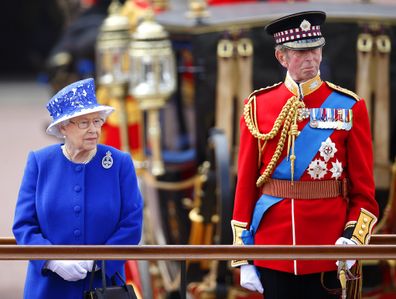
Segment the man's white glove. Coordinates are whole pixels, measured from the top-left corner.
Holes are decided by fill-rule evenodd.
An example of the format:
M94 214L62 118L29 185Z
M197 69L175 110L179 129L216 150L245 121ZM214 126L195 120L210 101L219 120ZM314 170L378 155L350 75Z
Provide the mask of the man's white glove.
M56 273L66 281L77 281L85 278L89 270L85 269L82 265L89 266L89 263L83 263L90 261L68 260L50 260L46 263L45 267L50 270ZM92 263L91 265L90 264L92 270Z
M256 271L256 269L254 265L246 264L247 265L242 265L240 268L240 284L242 287L252 291L256 291L260 293L263 293L264 291L263 287Z
M350 239L344 237L340 237L336 242L335 245L358 245ZM356 260L346 260L345 262L348 269L349 270L351 269L354 264L355 264ZM339 261L338 262L337 260L336 265L339 266Z

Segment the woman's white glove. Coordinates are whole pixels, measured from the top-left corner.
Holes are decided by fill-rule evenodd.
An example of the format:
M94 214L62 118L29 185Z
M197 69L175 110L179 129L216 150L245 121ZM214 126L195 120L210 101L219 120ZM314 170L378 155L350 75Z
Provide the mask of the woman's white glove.
M92 260L82 260L77 262L81 265L79 266L81 266L86 270L88 271L86 272L91 272L92 270L93 265L94 261ZM98 267L97 266L96 264L95 271L96 271Z
M335 245L358 245L350 239L343 237L341 237L336 241ZM348 269L349 270L351 269L354 264L355 264L356 260L346 260L345 262ZM340 262L338 261L337 260L336 265L339 266Z
M56 273L66 281L77 281L83 279L87 276L87 272L90 270L85 269L85 266L89 267L89 261L69 260L50 260L46 263L45 267L50 270ZM91 265L90 264L92 270L92 263Z
M252 291L256 291L260 293L263 293L264 291L263 287L256 271L256 267L253 265L248 264L246 265L242 265L240 268L240 284L242 287Z

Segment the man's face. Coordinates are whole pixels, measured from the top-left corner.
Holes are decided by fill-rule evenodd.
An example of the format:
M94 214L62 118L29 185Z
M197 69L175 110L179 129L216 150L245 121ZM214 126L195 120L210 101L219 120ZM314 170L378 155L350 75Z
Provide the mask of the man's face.
M319 69L322 58L322 47L306 50L297 50L285 49L284 51L276 50L275 55L280 63L287 69L291 77L297 82L303 82L313 78L318 74Z

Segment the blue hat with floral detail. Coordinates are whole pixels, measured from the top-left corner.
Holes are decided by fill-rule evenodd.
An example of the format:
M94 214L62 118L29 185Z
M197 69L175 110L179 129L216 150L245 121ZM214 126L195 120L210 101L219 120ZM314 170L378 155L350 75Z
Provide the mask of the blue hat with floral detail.
M58 126L61 123L72 118L83 115L96 112L100 112L102 117L106 119L108 115L114 111L113 107L98 104L97 101L95 91L95 84L93 79L89 78L75 82L67 86L62 89L50 99L46 106L53 120L46 130L46 134L54 135L61 138L62 136L59 131Z

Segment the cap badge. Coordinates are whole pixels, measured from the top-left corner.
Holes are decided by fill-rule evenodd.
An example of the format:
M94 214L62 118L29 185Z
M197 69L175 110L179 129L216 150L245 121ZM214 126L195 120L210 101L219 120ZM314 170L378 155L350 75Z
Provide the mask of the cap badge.
M109 151L107 151L105 156L104 156L102 160L102 164L103 168L108 169L112 167L113 163L113 159L111 155L111 152Z
M300 26L301 30L305 32L309 31L311 28L311 23L308 21L304 19L301 23Z

